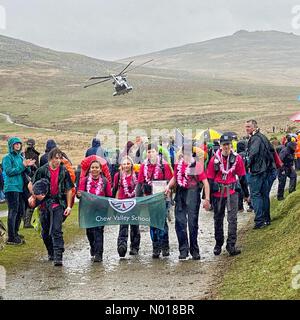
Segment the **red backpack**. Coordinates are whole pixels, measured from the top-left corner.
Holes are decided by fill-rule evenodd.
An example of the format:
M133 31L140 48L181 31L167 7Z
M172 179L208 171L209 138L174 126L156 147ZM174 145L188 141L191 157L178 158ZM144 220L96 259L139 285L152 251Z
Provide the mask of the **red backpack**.
M85 176L86 178L87 171L89 170L90 166L93 161L98 161L100 162L102 167L102 171L106 179L111 183L112 181L108 165L106 160L103 158L99 156L95 155L92 155L82 160L81 164L81 168L80 179L81 181Z

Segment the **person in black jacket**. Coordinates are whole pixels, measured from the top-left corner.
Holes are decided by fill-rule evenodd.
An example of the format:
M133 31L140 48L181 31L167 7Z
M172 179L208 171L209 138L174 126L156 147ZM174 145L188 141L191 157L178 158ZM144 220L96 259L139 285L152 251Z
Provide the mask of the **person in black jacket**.
M39 158L40 154L35 148L35 140L33 139L28 139L27 143L27 147L25 151L25 158L28 159L33 159L35 160L35 164L31 167L30 166L31 172L30 176L31 176L32 178L35 172L39 167Z
M275 181L277 173L274 158L274 148L267 138L261 133L256 120L250 120L246 122L246 131L250 138L247 145L248 150L247 163L250 174L249 185L251 193L251 199L255 214L255 229L260 229L271 224L270 211L270 192L274 181Z
M296 142L289 142L286 147L282 149L279 155L283 163L283 167L279 169L278 170L278 178L279 182L277 195L277 199L280 201L284 200L284 193L287 177L290 177L289 193L296 191L297 179L297 175L294 166L294 157L297 144Z
M65 166L61 162L63 158L63 153L58 148L54 148L49 153L48 158L49 162L37 170L32 180L33 187L35 183L44 179L49 182L49 190L45 197L40 205L40 220L42 228L42 237L48 253L48 257L49 261L54 261L54 266L62 266L63 262L64 242L62 228L63 221L71 214L72 198L72 189L74 186L69 173Z
M34 174L39 167L39 157L40 153L35 149L35 140L33 139L28 139L26 145L27 143L27 147L25 151L25 159L31 159L35 160L35 164L29 168L31 169L30 175L29 175L31 179L34 175ZM33 228L31 221L33 213L34 210L28 207L27 202L26 200L25 202L25 213L23 217L24 224L24 228Z
M247 151L246 153L247 145L247 141L245 140L241 140L237 142L237 152L241 157L246 168L247 162ZM239 212L244 212L244 204L243 204L245 196L243 191L240 185L240 183L238 183L238 187L236 191L237 191L239 197L238 208ZM247 190L248 188L248 183L247 185ZM250 205L252 204L248 203L250 207Z

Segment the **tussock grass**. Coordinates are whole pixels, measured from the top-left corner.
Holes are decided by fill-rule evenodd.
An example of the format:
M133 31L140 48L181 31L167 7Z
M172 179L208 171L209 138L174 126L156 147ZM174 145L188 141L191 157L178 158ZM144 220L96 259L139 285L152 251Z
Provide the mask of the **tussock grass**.
M4 266L8 270L14 267L18 266L18 268L24 266L26 269L26 265L30 264L32 260L36 259L36 257L47 257L47 253L42 240L39 233L32 229L22 229L23 222L19 233L25 236L26 244L19 246L10 246L6 245L3 250L0 251L0 265ZM85 232L79 228L78 221L78 206L79 205L75 204L71 214L64 223L63 228L65 244L67 245L83 234ZM2 218L3 223L6 225L7 223L7 218Z
M272 215L273 221L271 226L265 229L259 230L251 230L245 236L243 242L243 251L242 255L236 258L225 275L223 284L220 289L218 298L223 299L300 299L300 289L297 290L292 288L292 281L296 279L297 274L293 273L293 268L300 264L300 189L294 193L286 197L285 201L281 202L274 200L272 202Z

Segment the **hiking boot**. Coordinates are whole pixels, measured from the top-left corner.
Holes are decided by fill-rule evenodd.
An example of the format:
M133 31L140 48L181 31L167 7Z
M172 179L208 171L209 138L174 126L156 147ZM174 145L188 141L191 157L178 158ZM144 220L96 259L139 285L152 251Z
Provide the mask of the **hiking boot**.
M165 257L170 256L169 248L164 248L166 249L162 249L162 256Z
M265 228L267 226L265 223L261 225L255 225L253 229L256 230Z
M25 239L23 235L17 235L16 239L17 239L21 240L22 244L25 244L26 243Z
M27 208L29 209L26 209L23 219L24 222L23 227L24 228L34 228L31 224L31 223L33 212L35 210Z
M228 246L227 244L226 249L228 252L230 256L235 256L241 254L241 250L238 249L234 246Z
M13 240L7 240L6 244L9 245L23 245L24 243L20 238L16 238Z
M129 251L129 255L135 256L133 255L138 255L138 249L135 248L131 248L130 253Z
M33 227L30 223L29 225L24 225L24 227L22 228L27 229L34 229L34 225Z
M54 266L58 267L63 266L63 264L62 260L54 260Z
M127 251L127 247L124 245L119 245L117 251L118 249L118 252L119 256L123 258L124 257L125 257Z
M49 253L48 257L48 261L54 261L54 255L50 255Z
M220 255L222 251L222 247L218 245L215 245L214 250L214 255L216 256Z
M271 225L271 221L267 221L265 224L267 225L265 226L270 226Z
M192 255L192 259L195 260L200 260L201 258L199 253L195 253Z
M184 261L184 260L188 260L188 253L186 252L180 252L179 259L179 260Z
M276 198L278 199L276 200L280 201L284 201L285 199L285 198L280 196Z
M93 257L95 256L94 248L91 247L90 250L90 256Z
M48 261L54 261L54 253L53 249L48 250L47 248L48 257Z
M94 263L99 263L103 261L103 254L101 253L99 254L95 254L94 261Z
M154 259L158 259L160 255L161 251L160 249L153 249L152 258Z
M61 252L56 252L55 254L54 252L54 257L53 262L54 260L54 266L62 266L63 264L63 256Z

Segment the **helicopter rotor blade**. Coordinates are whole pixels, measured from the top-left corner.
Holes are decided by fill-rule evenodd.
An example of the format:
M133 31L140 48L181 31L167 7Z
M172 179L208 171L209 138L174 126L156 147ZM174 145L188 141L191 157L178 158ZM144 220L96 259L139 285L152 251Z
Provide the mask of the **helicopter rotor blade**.
M153 61L155 60L153 59L150 60L145 62L139 65L135 66L132 68L128 70L127 71L127 72L131 72L133 70L144 65Z
M89 78L89 80L104 79L108 79L112 77L110 76L97 76Z
M84 88L88 88L88 87L92 86L106 82L110 80L110 79L111 78L107 79L94 83L90 84L84 86Z
M129 64L117 75L122 75L120 74L124 73L125 69L126 71L127 69L134 61L130 61L132 62L127 63Z

